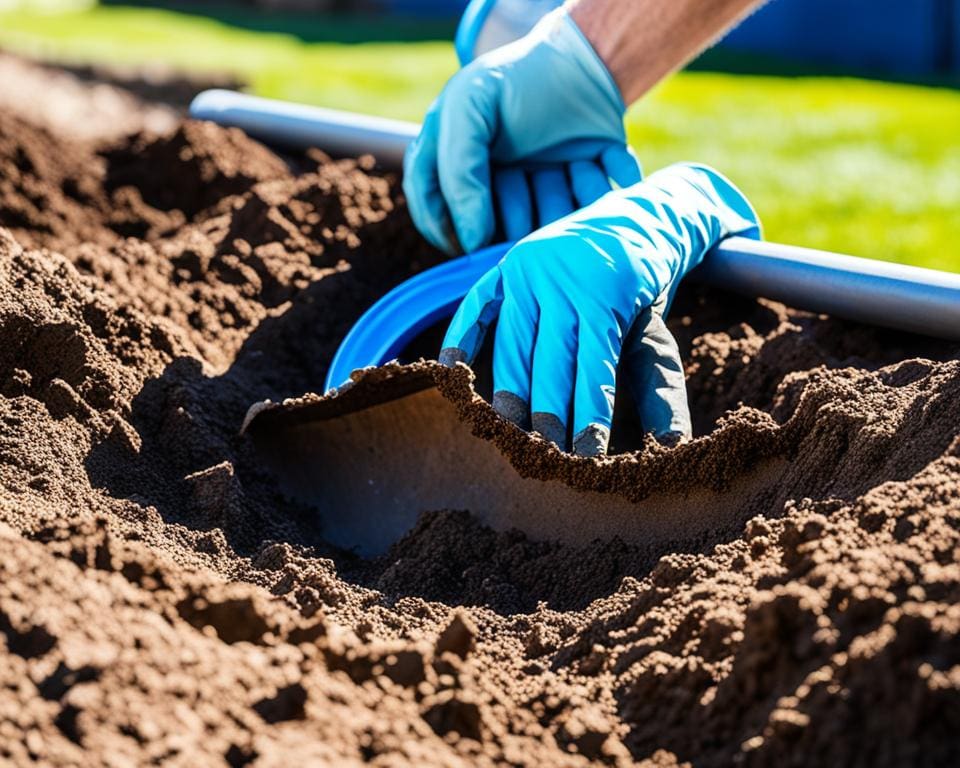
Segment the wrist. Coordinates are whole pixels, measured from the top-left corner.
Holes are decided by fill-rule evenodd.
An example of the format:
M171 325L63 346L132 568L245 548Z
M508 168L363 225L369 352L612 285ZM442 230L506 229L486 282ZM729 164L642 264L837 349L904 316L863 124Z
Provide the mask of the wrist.
M596 56L603 65L616 88L622 100L627 106L642 94L634 86L634 73L631 69L631 63L623 54L627 49L621 38L621 33L610 14L599 14L588 10L588 4L576 0L572 0L564 6L571 20L587 43L591 46Z

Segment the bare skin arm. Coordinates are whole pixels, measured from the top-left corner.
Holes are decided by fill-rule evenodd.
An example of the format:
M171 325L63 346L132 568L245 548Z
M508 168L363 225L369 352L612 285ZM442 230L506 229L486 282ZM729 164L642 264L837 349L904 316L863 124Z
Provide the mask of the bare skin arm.
M619 86L624 100L628 105L639 98L664 77L685 64L751 11L762 4L765 0L568 0L567 6L573 19L591 43Z

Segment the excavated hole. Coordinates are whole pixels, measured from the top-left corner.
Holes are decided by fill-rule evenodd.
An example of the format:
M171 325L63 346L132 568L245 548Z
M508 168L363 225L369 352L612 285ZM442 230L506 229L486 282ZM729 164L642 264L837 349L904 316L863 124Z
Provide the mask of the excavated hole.
M747 520L759 513L775 517L783 512L781 479L790 467L788 456L756 457L715 485L712 463L740 465L740 459L766 438L745 433L724 449L715 445L698 459L702 475L679 492L672 483L637 502L606 490L578 491L560 480L535 479L524 470L524 451L509 459L487 438L477 437L456 413L456 407L426 382L384 388L389 399L324 417L293 417L283 429L254 432L258 453L289 496L316 513L323 541L361 556L340 561L341 576L391 595L413 594L445 601L478 600L502 610L527 610L544 598L557 606L579 606L615 589L624 576L644 576L665 553L703 553L740 535ZM887 332L888 347L869 341L870 329L794 312L787 323L784 308L764 302L695 288L681 291L669 320L688 372L688 393L698 437L712 435L719 417L743 404L765 413L760 422L786 422L799 402L792 389L778 401L778 385L793 371L825 366L873 369L904 357L902 347L950 356L945 346ZM615 415L613 453L631 452L641 444L641 432L625 387L621 386ZM401 363L436 357L446 326L442 322L418 335L399 358ZM493 327L474 366L476 393L490 402ZM789 491L820 499L822 478L811 476L805 486ZM554 570L561 561L573 580L532 578L543 569ZM817 343L797 343L813 335ZM596 466L583 471L598 477Z
M459 600L494 579L484 602L506 608L532 607L539 598L560 605L578 604L614 589L624 575L643 575L664 552L704 551L741 530L750 499L769 492L783 468L778 464L758 468L731 492L700 488L685 496L660 494L638 506L618 494L574 491L562 482L525 479L493 444L470 434L470 427L459 422L451 403L431 388L327 420L304 420L288 431L254 435L258 453L289 495L318 514L323 541L360 555L360 561L342 560L342 576L393 594L420 594L434 599ZM780 324L776 313L753 301L723 294L706 304L698 291L680 295L671 321L685 361L689 362L694 338L689 317L696 312L698 333L721 333L737 323L730 318L748 318L755 333L769 333ZM625 386L620 386L611 453L625 453L640 447L643 435ZM544 581L529 578L539 565L569 556L577 563L593 563L591 574L579 573L583 590L568 583L544 595ZM443 321L419 334L399 357L401 363L436 357L447 325ZM474 365L475 389L486 401L491 400L493 327ZM689 396L694 406L706 396L693 387ZM497 561L503 550L515 552L510 562ZM702 424L708 415L697 411L695 418Z

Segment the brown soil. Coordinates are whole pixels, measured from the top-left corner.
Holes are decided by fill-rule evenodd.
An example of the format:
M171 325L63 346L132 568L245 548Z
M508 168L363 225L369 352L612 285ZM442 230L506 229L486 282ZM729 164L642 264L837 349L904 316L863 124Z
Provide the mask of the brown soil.
M502 423L473 394L467 372L408 367L371 377L348 393L354 408L403 388L405 377L428 376L481 440L491 440L520 473L636 498L659 492L678 499L704 485L733 486L762 459L779 462L784 480L742 510L744 522L663 554L613 537L573 547L483 527L469 511L423 510L416 527L383 557L367 561L329 545L311 508L288 500L240 427L249 404L317 392L339 339L364 309L394 283L440 260L412 231L395 178L378 172L370 158L334 162L316 153L292 166L238 132L188 122L161 136L139 135L96 146L59 137L3 108L0 127L0 763L65 765L508 764L525 765L955 765L960 755L960 360L956 346L811 316L768 302L687 290L670 320L685 353L699 440L673 450L652 445L601 462L567 459Z

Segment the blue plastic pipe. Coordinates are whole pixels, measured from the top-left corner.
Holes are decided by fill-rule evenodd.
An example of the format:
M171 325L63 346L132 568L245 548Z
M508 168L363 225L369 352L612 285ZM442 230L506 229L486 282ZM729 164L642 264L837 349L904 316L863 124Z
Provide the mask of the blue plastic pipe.
M798 308L925 335L960 341L960 275L773 243L731 237L716 247L689 278L743 294L772 298ZM297 149L316 147L331 153L347 155L374 154L381 163L400 167L405 148L420 130L416 124L270 100L222 90L202 92L191 105L191 116L241 128L260 140ZM327 387L341 385L354 369L379 364L396 357L419 332L452 314L460 300L478 278L502 257L508 245L499 245L450 261L416 276L384 296L360 320L344 340L328 374Z

